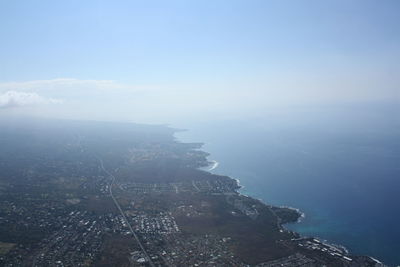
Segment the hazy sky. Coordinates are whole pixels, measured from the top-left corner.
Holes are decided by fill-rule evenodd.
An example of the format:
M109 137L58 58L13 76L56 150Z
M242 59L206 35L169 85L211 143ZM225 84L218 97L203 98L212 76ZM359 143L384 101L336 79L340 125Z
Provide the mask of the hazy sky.
M369 102L400 102L400 1L378 0L331 0L254 1L248 0L170 1L36 1L0 0L0 113L35 114L60 117L166 123L176 119L187 119L211 116L244 116L276 109L288 109L299 106L317 106Z

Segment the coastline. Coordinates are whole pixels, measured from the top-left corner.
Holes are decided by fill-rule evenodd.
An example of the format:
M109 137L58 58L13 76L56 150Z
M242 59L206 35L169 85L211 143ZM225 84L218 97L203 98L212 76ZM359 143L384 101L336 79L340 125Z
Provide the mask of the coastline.
M235 177L229 176L225 176L231 179L235 182L237 186L236 193L243 196L256 200L257 200L266 206L278 208L284 208L295 211L298 215L297 220L280 224L282 228L285 231L291 232L298 235L301 239L314 239L319 241L322 243L330 245L346 252L346 256L347 255L355 259L360 258L369 259L369 262L374 262L377 264L376 267L380 267L397 266L395 265L387 265L381 261L375 258L362 253L360 254L352 254L351 248L348 248L342 245L340 245L340 241L335 243L323 238L316 236L301 234L295 230L288 229L285 225L293 225L298 223L302 223L307 214L299 209L291 206L277 205L272 205L268 204L265 200L256 198L252 196L249 192L243 193L239 191L247 186L242 184L240 179ZM216 173L214 172L216 168L221 166L219 161L218 164L215 164L216 160L209 160L210 164L205 167L199 168L204 171L219 175L225 175L222 173Z
M206 172L210 172L218 167L219 164L220 163L215 160L209 160L205 166L202 166L198 167L198 169Z
M304 219L306 216L306 214L300 210L300 209L289 206L284 206L284 205L282 206L277 206L280 208L284 208L289 209L295 211L299 214L300 214L300 215L297 221L292 223L301 223L302 219Z
M219 166L219 162L214 160L211 160L212 165L213 164L207 171L211 171L215 169Z
M281 205L283 206L268 205L264 200L247 195L238 191L245 186L240 184L240 179L228 176L228 178L234 180L237 186L236 192L238 195L253 199L258 201L262 204L268 207L273 208L278 208L292 210L298 214L297 220L284 223L278 222L281 231L291 232L299 236L298 240L310 239L314 240L314 241L337 249L343 252L344 255L349 256L359 256L357 255L352 255L348 248L340 244L333 243L327 240L314 236L304 236L297 232L291 230L284 227L286 224L290 224L301 223L306 216L306 214L299 209L294 207ZM377 259L367 255L363 256L375 262L377 267L389 267ZM217 168L220 164L215 160L210 161L213 165L206 170L205 171L209 172Z
M247 195L238 191L239 190L245 188L245 186L240 184L240 179L227 176L231 179L235 181L237 188L236 193L241 196L247 197L258 201L264 205L269 207L273 207L291 210L296 212L298 215L298 217L296 221L292 222L285 223L285 224L292 223L300 223L303 218L305 218L305 213L300 211L300 209L288 206L278 206L266 204L264 200L257 198L252 197L254 196ZM209 162L211 166L203 167L199 168L207 172L210 172L215 169L219 166L219 162L215 160L210 160ZM292 231L283 227L284 223L280 226L287 231Z

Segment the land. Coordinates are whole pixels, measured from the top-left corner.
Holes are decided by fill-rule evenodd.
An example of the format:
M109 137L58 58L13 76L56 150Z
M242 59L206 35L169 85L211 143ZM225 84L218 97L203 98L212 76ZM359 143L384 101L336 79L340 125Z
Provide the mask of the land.
M297 211L289 208L271 206L260 201L240 194L237 182L229 177L212 174L201 169L209 164L206 153L200 150L201 143L181 143L175 139L174 134L177 130L164 126L152 126L133 124L46 120L9 120L1 119L0 127L0 266L385 266L368 257L350 254L340 247L331 245L314 238L304 238L284 228L284 224L297 221L300 215Z

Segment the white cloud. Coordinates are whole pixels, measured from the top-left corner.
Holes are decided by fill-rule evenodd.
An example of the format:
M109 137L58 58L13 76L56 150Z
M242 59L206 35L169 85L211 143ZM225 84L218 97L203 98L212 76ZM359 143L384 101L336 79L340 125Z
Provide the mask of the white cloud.
M6 92L0 95L0 108L6 108L24 106L38 105L49 104L57 104L62 102L61 100L52 98L46 98L41 96L36 93L31 92L9 91Z
M139 90L138 86L127 85L111 80L84 80L69 78L59 78L55 79L43 80L38 80L19 82L4 82L0 83L0 91L8 90L23 91L49 92L53 93L57 93L61 91L65 92L71 92L76 90L81 92L85 90L88 91L93 90L97 91L102 90L107 91L111 91L116 89L121 90L121 89L135 91ZM144 89L141 86L140 89Z
M39 115L78 119L113 120L165 123L177 118L212 117L218 116L232 118L240 116L251 116L277 110L291 110L299 106L328 105L339 103L365 102L372 101L400 100L400 96L394 81L386 84L380 82L383 78L378 75L369 75L367 79L363 77L351 74L336 76L311 75L306 72L299 73L295 72L284 75L279 72L246 78L233 78L229 80L222 80L218 78L214 80L194 81L189 83L176 81L159 84L135 84L123 83L111 80L85 80L66 78L17 82L0 82L0 107L23 106L32 106L34 108L12 109L12 112L23 112L31 114L35 113ZM43 104L59 103L62 98L63 106ZM384 84L386 89L378 90Z

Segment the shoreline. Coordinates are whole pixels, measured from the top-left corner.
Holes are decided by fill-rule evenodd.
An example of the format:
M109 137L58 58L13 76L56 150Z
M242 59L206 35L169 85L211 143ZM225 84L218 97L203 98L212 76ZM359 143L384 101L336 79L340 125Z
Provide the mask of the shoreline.
M299 209L294 207L282 205L271 205L262 199L256 198L250 195L245 194L240 192L241 189L245 188L245 186L241 184L240 178L234 178L230 176L225 176L235 181L237 188L235 191L238 194L258 201L264 205L271 207L284 208L289 209L294 211L299 215L296 221L280 224L281 229L292 232L298 235L302 239L313 239L317 240L322 243L335 247L345 252L346 255L353 256L357 256L357 257L361 256L369 259L377 264L377 266L388 267L393 265L387 265L381 261L373 257L364 254L360 255L358 254L351 254L351 250L342 245L333 243L323 238L316 236L310 236L304 235L296 231L286 228L285 225L301 223L304 218L306 218L306 214ZM199 169L210 173L214 170L218 167L220 163L215 160L211 160L209 165L201 167ZM223 175L222 173L217 175Z
M276 206L280 208L285 208L287 209L296 211L299 215L300 213L300 215L297 221L292 223L300 223L302 222L302 218L303 220L306 216L306 214L300 210L300 209L289 206L288 206L282 205L284 206Z
M219 163L219 162L215 160L214 160L207 161L208 164L204 166L205 165L198 167L198 169L206 172L210 172L218 167Z
M271 205L267 204L264 200L248 195L239 192L240 188L241 189L246 187L240 183L240 179L227 176L229 178L235 181L236 185L237 185L237 189L235 190L238 195L244 196L258 201L264 205L270 207L274 207L292 210L298 214L298 217L296 221L285 223L279 223L280 227L285 231L292 232L296 234L301 238L298 239L308 239L308 238L316 240L321 243L326 245L334 247L342 251L346 255L352 255L348 248L340 244L336 244L329 241L325 239L315 236L306 236L298 232L288 229L284 226L288 224L294 224L301 223L306 216L306 214L299 209L290 206L280 205L282 206ZM381 261L371 256L363 255L380 265L377 266L382 266L389 267L386 265ZM210 162L214 163L212 167L205 171L209 172L209 171L213 170L219 166L219 162L213 160Z
M215 160L211 160L212 165L213 164L208 170L209 171L211 171L215 169L219 166L219 162Z

